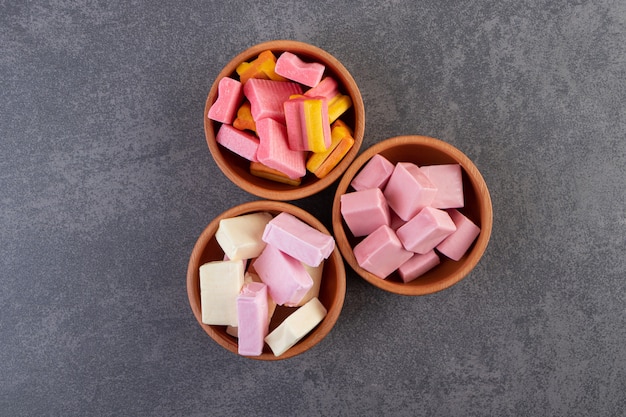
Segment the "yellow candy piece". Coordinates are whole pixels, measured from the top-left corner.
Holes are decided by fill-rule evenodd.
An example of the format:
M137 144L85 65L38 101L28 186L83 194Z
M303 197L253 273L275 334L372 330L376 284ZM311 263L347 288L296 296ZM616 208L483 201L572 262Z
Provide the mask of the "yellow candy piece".
M287 81L287 79L275 73L275 67L276 61L274 60L268 60L266 61L261 63L259 67L260 70L266 75L268 79L275 81Z
M323 99L308 99L303 101L302 108L307 143L310 150L314 152L322 152L327 149L326 140L330 134L330 127L326 116L328 112Z
M299 186L301 183L301 178L292 179L283 173L277 170L271 168L259 162L250 162L250 173L255 176L290 185L295 186Z
M242 73L243 74L252 67L252 64L249 62L241 62L236 68L236 70L237 74L241 77Z
M256 125L251 113L251 107L250 103L246 101L240 107L237 112L237 116L233 122L233 127L234 127L240 130L248 130L252 131L256 133Z
M338 120L332 125L331 132L331 137L332 139L331 144L326 151L316 153L312 153L309 157L306 164L307 170L317 175L316 174L324 162L328 159L332 157L334 162L330 168L327 171L329 172L332 167L336 166L343 157L345 153L338 159L335 158L342 153L340 152L333 156L333 152L340 144L344 139L349 138L346 143L352 142L350 148L355 140L352 137L352 131L342 120Z
M332 123L340 116L352 106L352 102L351 97L347 95L338 94L332 98L328 104L328 108L329 122Z

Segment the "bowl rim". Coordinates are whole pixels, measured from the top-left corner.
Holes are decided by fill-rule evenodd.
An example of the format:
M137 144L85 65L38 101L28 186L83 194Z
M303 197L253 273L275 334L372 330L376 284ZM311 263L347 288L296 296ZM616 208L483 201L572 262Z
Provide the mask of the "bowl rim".
M225 339L217 329L223 327L203 324L201 318L201 308L195 297L194 289L199 287L199 270L202 254L208 243L213 237L221 219L262 211L276 212L283 211L294 215L301 220L319 230L332 236L328 229L314 216L302 208L286 202L267 200L258 200L243 203L229 208L214 218L202 231L193 247L188 263L186 278L186 287L189 304L196 321L209 336L222 347L238 356L258 360L267 360L271 361L287 359L303 353L318 344L331 331L338 319L342 310L345 299L346 289L346 270L339 250L336 244L330 256L337 268L337 292L332 306L326 306L327 313L322 322L317 325L314 330L281 355L277 357L272 353L263 352L260 356L247 356L239 355L237 351L237 341L229 339Z
M332 209L332 221L334 236L344 259L359 276L376 287L386 291L402 295L417 296L432 294L443 290L457 283L467 276L476 265L482 257L489 243L493 225L493 209L490 194L485 181L475 164L464 153L454 146L439 139L420 135L402 135L389 138L375 144L362 152L345 172L335 192ZM475 242L471 252L472 258L456 271L444 279L429 285L415 286L380 278L360 267L348 242L340 209L340 203L341 195L347 192L350 183L356 174L373 156L394 146L401 145L426 145L451 155L465 170L470 181L478 193L484 196L484 199L479 199L480 209L481 232Z
M253 45L239 53L230 60L219 73L213 82L206 99L203 115L205 138L213 159L225 176L238 187L252 194L265 199L283 201L301 199L315 194L325 189L338 180L358 154L363 141L365 125L365 111L363 99L359 88L352 75L340 61L328 52L312 44L294 40L279 39L266 41ZM221 155L222 150L215 140L216 132L213 126L213 121L206 116L217 96L219 80L233 74L238 64L255 57L260 53L267 49L275 51L291 51L295 53L315 54L319 55L338 77L338 81L345 87L351 84L354 88L354 92L351 96L355 115L353 134L354 144L338 165L333 168L325 177L315 180L308 184L282 190L272 190L249 181L237 173L226 161Z

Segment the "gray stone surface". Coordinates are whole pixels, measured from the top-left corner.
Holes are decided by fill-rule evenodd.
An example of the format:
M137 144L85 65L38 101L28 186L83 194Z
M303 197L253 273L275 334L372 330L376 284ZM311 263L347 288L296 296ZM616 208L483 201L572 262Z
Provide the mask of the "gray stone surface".
M450 416L619 416L626 410L626 25L626 4L622 1L445 1L286 2L115 1L56 1L0 2L0 414L8 416L60 415L233 416L251 415ZM185 286L186 265L195 239L214 216L234 205L256 198L234 187L218 170L206 147L202 125L203 105L214 77L230 58L253 43L281 38L305 41L330 51L353 73L364 98L367 114L364 148L398 134L422 134L441 138L466 152L483 173L492 195L495 220L492 239L484 258L466 279L443 292L423 297L403 297L379 291L349 271L344 309L332 333L311 351L286 361L267 363L237 357L218 346L199 328L188 305ZM333 188L295 204L312 211L329 227Z

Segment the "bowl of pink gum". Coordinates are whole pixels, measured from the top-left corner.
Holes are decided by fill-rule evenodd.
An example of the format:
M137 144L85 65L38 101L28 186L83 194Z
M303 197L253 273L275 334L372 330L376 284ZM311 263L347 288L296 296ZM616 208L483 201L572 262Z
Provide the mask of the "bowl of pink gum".
M233 353L238 354L238 348L237 339L227 333L226 326L208 325L202 323L199 268L205 263L224 259L224 253L217 241L215 236L220 220L257 212L267 212L275 216L283 212L291 214L316 229L326 234L330 234L324 225L310 213L287 202L262 200L240 204L225 211L212 220L202 232L195 244L189 260L186 279L187 291L190 307L199 325L219 345ZM327 313L321 323L295 345L278 357L274 355L266 343L260 356L245 356L249 358L268 361L286 359L300 354L310 349L324 339L334 326L339 317L344 303L346 288L346 281L344 264L339 250L336 245L333 252L325 261L318 299L326 307ZM295 309L278 305L270 323L270 332L295 310Z
M478 169L466 155L455 147L441 140L425 136L409 135L390 138L376 144L366 150L358 156L347 170L339 183L334 198L332 212L332 224L336 243L346 261L357 274L374 286L389 292L412 296L431 294L445 289L457 283L467 276L478 263L487 248L493 226L493 211L490 195L486 184ZM354 178L373 156L378 153L394 164L401 162L411 162L418 165L460 164L462 171L462 178L465 203L459 210L480 228L480 233L466 253L457 261L441 256L441 263L413 281L404 283L396 271L384 280L362 268L356 260L353 249L363 238L352 235L341 214L341 195L353 191L350 184Z
M273 40L257 44L240 53L228 62L216 78L209 92L204 109L204 126L206 141L212 156L221 171L235 184L246 191L264 199L283 201L297 200L313 195L325 189L338 180L358 154L363 139L365 124L365 113L363 100L359 89L353 77L340 61L321 48L302 42L291 40ZM352 99L352 107L340 117L353 131L354 144L340 162L325 176L321 179L310 173L303 178L300 185L291 185L262 178L252 175L249 168L249 161L236 155L220 146L215 138L221 124L206 117L210 108L217 98L219 81L225 77L233 77L238 79L236 69L239 64L253 60L262 52L270 49L277 57L283 52L292 52L305 61L322 63L325 67L325 76L331 76L338 82L340 91Z

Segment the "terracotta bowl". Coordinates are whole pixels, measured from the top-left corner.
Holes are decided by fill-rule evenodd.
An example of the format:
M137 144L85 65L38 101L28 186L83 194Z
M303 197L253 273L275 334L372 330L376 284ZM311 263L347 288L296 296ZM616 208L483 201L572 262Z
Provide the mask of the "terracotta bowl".
M325 233L330 234L320 221L306 211L288 203L273 201L254 201L236 206L224 212L212 220L200 235L194 247L190 257L187 273L187 294L193 314L203 330L215 341L224 348L236 354L238 350L237 339L226 332L226 326L206 325L201 322L201 309L199 279L199 267L206 262L223 259L224 254L214 236L221 219L233 217L254 212L265 211L275 215L284 212L290 213L315 228ZM323 274L318 298L327 310L327 315L317 327L295 345L277 358L266 343L261 356L252 356L248 358L263 360L274 360L285 359L303 353L317 344L331 331L339 316L343 306L346 288L345 269L339 250L336 246L329 258L325 260ZM294 310L286 307L278 306L270 324L270 332L274 328Z
M387 291L404 295L424 295L434 293L449 287L463 279L476 265L484 253L491 235L493 216L491 200L485 181L476 167L467 156L453 146L440 140L423 136L400 136L385 140L372 146L361 154L346 171L338 186L333 202L332 215L332 222L336 241L346 261L361 277L373 285ZM355 238L343 220L340 210L340 198L343 193L354 191L350 186L351 181L359 171L375 154L380 154L393 163L402 162L413 162L419 166L426 165L457 163L461 165L465 200L465 207L459 210L481 228L481 232L468 251L458 262L442 256L440 264L416 279L404 284L396 271L384 280L360 267L356 260L352 249L363 238Z
M212 156L218 166L227 177L238 186L250 193L263 198L283 201L300 199L314 194L324 189L336 181L343 173L358 154L363 138L365 123L365 114L363 102L358 86L346 68L335 58L327 52L310 44L289 40L275 40L258 44L247 49L236 56L226 65L216 78L207 97L204 114L204 125L206 140ZM343 93L351 97L353 104L351 108L339 118L353 129L354 145L337 166L323 178L319 179L310 173L305 176L299 186L292 186L254 176L249 171L249 162L243 158L220 146L216 141L215 136L221 124L207 118L208 110L217 98L219 80L227 76L238 79L235 69L242 62L248 62L252 60L265 50L272 50L276 56L285 51L294 53L304 60L319 62L326 66L325 75L333 76L338 82Z

